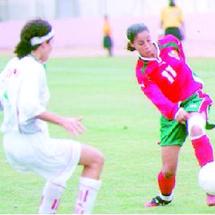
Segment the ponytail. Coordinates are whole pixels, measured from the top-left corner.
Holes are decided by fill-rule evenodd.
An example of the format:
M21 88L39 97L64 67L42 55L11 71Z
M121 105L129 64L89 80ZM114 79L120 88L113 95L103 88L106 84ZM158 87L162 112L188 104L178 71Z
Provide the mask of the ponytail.
M127 43L127 50L131 51L135 51L136 50L132 45L130 41Z
M38 46L38 45L33 47L31 46L30 41L25 40L21 40L16 46L14 52L17 56L17 57L21 59L22 58L31 53L31 51L36 49Z

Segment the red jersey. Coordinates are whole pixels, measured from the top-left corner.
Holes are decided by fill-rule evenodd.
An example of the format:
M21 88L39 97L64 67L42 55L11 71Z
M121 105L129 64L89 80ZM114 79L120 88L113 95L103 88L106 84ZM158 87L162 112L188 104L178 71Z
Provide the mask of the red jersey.
M180 103L188 98L200 89L202 89L203 85L201 81L195 76L186 62L183 50L181 43L178 39L171 35L167 35L158 41L158 44L154 43L157 48L157 58L144 58L140 56L137 62L136 69L136 74L138 82L140 85L142 90L147 97L154 103L164 116L170 119L174 119L175 114L179 108Z

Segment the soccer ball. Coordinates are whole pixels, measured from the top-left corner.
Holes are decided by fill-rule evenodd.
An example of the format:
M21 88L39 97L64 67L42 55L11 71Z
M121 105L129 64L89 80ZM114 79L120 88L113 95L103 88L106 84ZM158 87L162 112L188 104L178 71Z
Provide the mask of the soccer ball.
M208 194L215 195L215 162L211 162L207 164L200 169L198 177L198 181L201 188Z

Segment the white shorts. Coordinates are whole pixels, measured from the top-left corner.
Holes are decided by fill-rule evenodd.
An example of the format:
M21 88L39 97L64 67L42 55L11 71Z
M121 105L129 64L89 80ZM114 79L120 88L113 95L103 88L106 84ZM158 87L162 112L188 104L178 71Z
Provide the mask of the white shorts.
M42 133L38 133L30 135L22 134L18 132L4 134L3 141L4 148L7 159L11 166L20 171L31 171L36 173L44 177L45 179L61 185L66 187L66 182L72 175L80 159L81 149L81 144L75 141L67 139L56 139L50 138L46 135Z

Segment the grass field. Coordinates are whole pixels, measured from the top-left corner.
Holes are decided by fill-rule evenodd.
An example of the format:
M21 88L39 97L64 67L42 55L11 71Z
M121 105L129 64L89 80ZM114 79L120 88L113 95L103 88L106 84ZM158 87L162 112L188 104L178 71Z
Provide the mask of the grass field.
M156 176L161 166L160 157L160 148L156 143L159 137L159 114L141 92L137 85L133 69L136 59L132 57L121 57L109 58L99 57L91 58L67 58L51 59L47 66L48 81L51 93L49 110L71 116L82 116L87 130L85 134L76 139L82 142L90 144L97 147L104 153L106 160L102 177L103 185L96 202L95 213L110 214L169 214L214 213L215 209L207 207L205 203L205 195L198 186L197 182L198 166L190 142L187 141L181 151L174 202L166 207L147 209L143 208L143 203L158 194ZM0 146L0 213L16 214L37 213L41 191L44 183L43 179L31 173L26 174L15 172L7 163L3 152L2 143ZM206 85L206 90L215 99L214 78L215 59L189 59L191 66L204 81ZM79 166L73 177L69 182L67 189L63 196L58 213L71 213L77 189L78 178L81 170ZM50 125L50 134L55 137L70 137L67 133L59 127ZM0 68L6 63L7 57L1 57ZM211 130L209 134L215 144L215 132ZM211 115L215 119L214 114Z

